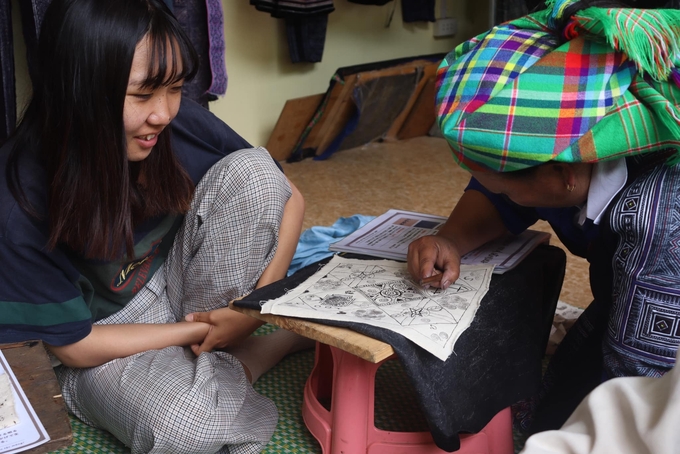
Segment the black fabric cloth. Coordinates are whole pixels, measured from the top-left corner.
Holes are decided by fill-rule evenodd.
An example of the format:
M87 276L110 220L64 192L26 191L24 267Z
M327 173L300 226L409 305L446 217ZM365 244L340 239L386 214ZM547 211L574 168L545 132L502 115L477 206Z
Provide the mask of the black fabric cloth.
M321 62L325 45L325 38L327 29L328 17L327 13L319 16L314 16L307 18L290 18L285 20L286 26L286 31L290 57L292 63L307 62Z
M389 2L394 0L347 0L351 3L355 3L365 5L375 5L379 6L384 5Z
M549 384L547 391L544 382L536 408L532 411L530 427L523 429L531 434L549 430L556 430L562 426L584 398L603 381L603 356L601 347L607 324L610 307L595 299L586 309L569 331L552 357L544 378Z
M433 22L435 21L435 0L401 0L402 10L402 20L407 23L420 21Z
M560 248L541 245L514 269L501 275L493 275L488 292L483 299L473 322L456 343L455 352L445 361L440 360L397 333L384 329L362 324L331 321L317 321L328 325L343 326L390 344L394 349L414 387L434 440L441 449L452 452L460 448L459 433L478 432L501 410L538 392L541 380L541 364L564 275L566 256ZM310 265L287 278L259 289L233 304L260 310L260 302L275 298L300 284L331 259L326 259L318 263Z
M323 53L328 19L328 15L335 10L333 0L301 0L297 2L287 2L276 0L250 0L250 4L254 6L257 10L270 13L272 17L284 19L286 24L286 32L290 56L292 63L307 62L321 62Z
M334 7L333 0L299 0L294 2L278 0L250 0L250 4L254 6L257 10L270 13L272 17L281 18L300 17L317 15L322 14L328 14L334 11Z

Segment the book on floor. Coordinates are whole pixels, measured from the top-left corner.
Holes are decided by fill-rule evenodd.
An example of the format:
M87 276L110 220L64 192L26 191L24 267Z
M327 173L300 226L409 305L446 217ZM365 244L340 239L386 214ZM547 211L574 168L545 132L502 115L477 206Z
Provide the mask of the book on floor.
M331 244L329 250L337 252L346 252L366 255L389 259L406 261L408 246L411 242L423 236L436 234L446 221L445 217L407 211L391 209L341 240ZM518 235L507 234L503 237L487 243L463 256L460 264L472 265L477 264L495 265L494 273L501 274L513 268L538 245L549 242L550 233L533 230L527 230Z

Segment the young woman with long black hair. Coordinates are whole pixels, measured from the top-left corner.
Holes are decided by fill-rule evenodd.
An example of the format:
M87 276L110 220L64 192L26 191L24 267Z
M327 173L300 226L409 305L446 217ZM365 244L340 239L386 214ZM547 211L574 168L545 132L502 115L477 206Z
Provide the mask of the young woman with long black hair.
M0 149L0 170L7 180L0 185L0 299L0 343L40 338L60 365L56 369L69 410L85 422L110 431L135 452L257 452L265 446L276 426L277 414L273 403L254 391L250 383L286 354L309 344L284 330L265 336L249 336L261 323L229 310L227 302L284 276L299 237L305 202L264 149L253 148L207 110L181 96L182 83L195 75L198 57L175 19L160 0L54 0L46 12L39 41L39 69L33 82L32 98L14 136Z

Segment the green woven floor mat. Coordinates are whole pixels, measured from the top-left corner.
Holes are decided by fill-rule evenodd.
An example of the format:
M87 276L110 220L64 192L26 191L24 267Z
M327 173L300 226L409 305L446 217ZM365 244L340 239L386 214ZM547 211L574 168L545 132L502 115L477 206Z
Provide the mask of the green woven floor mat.
M278 326L267 323L265 323L265 324L258 328L253 334L254 335L264 335L269 334L275 331L280 328Z
M301 415L304 385L313 368L314 352L310 350L289 356L258 380L254 387L259 393L273 400L279 411L279 419L277 427L268 446L262 453L266 454L292 453L299 454L320 454L321 450L319 444L307 429ZM419 408L412 388L399 361L388 361L378 369L376 376L375 409L375 423L379 429L396 431L417 431L426 430L426 423ZM59 453L110 454L121 454L131 452L126 447L107 432L90 427L71 416L74 440L70 447L57 451ZM526 437L514 432L516 453L523 447ZM277 328L270 325L265 325L255 333L259 335L270 333Z
M127 453L131 452L127 448L112 435L105 431L94 428L85 424L71 415L70 421L73 432L73 445L55 452L60 453L73 453L94 454Z
M311 350L297 353L286 358L272 370L260 378L254 385L255 390L274 401L279 411L279 417L278 424L270 442L263 452L268 454L293 453L315 454L321 452L319 444L307 429L303 420L301 412L304 386L306 381L312 370L314 361L314 352Z

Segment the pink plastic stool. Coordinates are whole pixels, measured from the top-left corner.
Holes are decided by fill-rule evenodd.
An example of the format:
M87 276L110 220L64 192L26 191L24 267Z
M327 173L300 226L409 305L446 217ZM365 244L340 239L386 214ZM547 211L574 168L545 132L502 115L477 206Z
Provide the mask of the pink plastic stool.
M381 364L394 356L378 363L372 363L337 348L317 342L315 365L305 386L302 413L305 422L309 430L320 443L323 454L442 454L447 453L435 445L430 432L394 432L377 429L374 424L374 385L376 373ZM514 454L510 409L506 408L499 413L477 434L461 435L461 447L456 454ZM318 400L331 397L331 410L327 410Z

